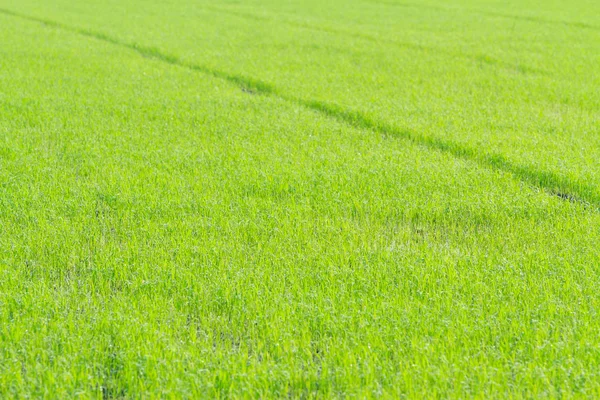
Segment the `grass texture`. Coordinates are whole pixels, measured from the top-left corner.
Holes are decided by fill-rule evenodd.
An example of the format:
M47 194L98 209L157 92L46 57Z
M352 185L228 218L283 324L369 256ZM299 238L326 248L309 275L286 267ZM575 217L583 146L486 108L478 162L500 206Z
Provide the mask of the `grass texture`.
M280 1L0 0L0 397L5 398L477 398L600 397L600 387L600 151L600 6L592 1L484 1L306 0Z

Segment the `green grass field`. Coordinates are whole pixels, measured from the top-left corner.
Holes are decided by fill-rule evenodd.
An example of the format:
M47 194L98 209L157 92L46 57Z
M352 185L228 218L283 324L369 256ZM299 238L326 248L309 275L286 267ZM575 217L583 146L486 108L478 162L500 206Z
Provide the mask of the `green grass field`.
M7 398L413 398L600 398L600 3L594 0L413 0L250 0L211 2L207 0L0 0L0 398Z

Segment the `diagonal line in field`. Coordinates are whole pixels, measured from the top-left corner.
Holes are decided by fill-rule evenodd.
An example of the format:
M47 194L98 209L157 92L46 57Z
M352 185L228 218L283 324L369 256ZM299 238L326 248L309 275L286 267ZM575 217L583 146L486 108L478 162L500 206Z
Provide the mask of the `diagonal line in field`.
M552 25L550 26L563 25L569 27L598 31L600 31L600 26L598 26L582 22L577 22L557 20L552 20L530 16L507 14L491 11L477 11L477 13L488 16L514 20L532 22L541 24Z
M582 29L600 31L600 26L595 25L583 22L547 19L538 17L523 15L503 13L491 10L485 10L459 7L428 5L415 3L397 2L386 0L375 0L371 3L388 6L435 10L443 12L452 11L464 11L468 13L501 18L522 21L532 22L540 24L550 25L554 26L559 25Z
M579 204L585 207L600 211L600 195L593 185L572 181L565 177L552 172L540 170L529 166L516 164L501 154L486 153L460 143L434 136L428 136L406 129L402 129L381 121L377 121L358 111L347 110L336 105L291 96L278 90L271 84L252 78L229 73L204 66L187 62L176 56L164 53L155 48L124 42L106 34L85 29L72 27L58 22L25 15L5 9L0 8L0 13L40 23L52 27L100 40L135 51L145 57L153 58L166 63L213 76L231 82L246 91L275 97L320 113L329 117L358 128L369 130L387 136L403 138L426 148L450 154L457 158L473 162L485 167L511 174L523 182L540 189L563 200Z
M296 21L288 19L278 19L268 16L264 16L245 11L228 9L221 7L204 5L203 8L208 11L236 16L236 17L258 21L275 21L299 28L320 32L328 33L350 37L366 41L378 43L384 42L394 46L424 52L444 55L448 57L459 58L473 62L481 63L493 67L526 74L550 76L548 72L541 69L519 64L515 64L483 54L469 54L458 52L449 51L441 47L427 46L417 43L402 41L388 37L384 37L366 32L358 31L350 31L350 28L330 27L313 23Z

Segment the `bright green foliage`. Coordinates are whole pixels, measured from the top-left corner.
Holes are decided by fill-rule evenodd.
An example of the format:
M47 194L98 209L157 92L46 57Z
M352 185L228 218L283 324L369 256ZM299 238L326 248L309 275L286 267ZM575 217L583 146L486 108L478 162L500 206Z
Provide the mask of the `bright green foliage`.
M396 397L600 397L600 197L600 8L596 2L456 0L403 3L393 0L195 1L171 0L0 0L0 398Z

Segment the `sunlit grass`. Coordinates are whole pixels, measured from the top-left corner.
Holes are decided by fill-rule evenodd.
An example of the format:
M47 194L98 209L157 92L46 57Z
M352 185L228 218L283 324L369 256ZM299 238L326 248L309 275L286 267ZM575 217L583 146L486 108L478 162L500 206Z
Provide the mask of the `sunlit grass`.
M0 18L0 397L64 398L331 397L595 397L600 394L599 351L600 215L598 123L598 22L587 14L552 6L496 7L464 0L450 4L358 1L343 6L320 2L255 2L212 4L182 2L4 1Z

